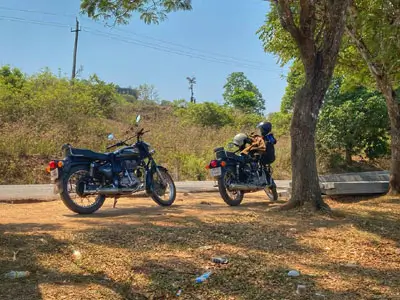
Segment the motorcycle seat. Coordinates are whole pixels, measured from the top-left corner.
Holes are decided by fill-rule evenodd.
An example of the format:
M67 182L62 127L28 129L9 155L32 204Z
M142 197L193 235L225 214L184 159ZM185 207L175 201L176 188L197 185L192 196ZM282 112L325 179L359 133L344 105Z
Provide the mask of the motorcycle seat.
M94 160L109 160L111 154L109 153L101 153L95 152L91 150L85 149L75 148L69 147L69 152L71 156L79 157L83 157L88 158Z

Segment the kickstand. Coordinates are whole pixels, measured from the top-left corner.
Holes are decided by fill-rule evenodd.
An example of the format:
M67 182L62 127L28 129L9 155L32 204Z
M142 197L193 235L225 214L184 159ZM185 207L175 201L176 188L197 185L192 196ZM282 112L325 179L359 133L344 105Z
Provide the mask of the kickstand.
M116 208L117 200L118 202L118 197L114 197L113 209L114 208Z

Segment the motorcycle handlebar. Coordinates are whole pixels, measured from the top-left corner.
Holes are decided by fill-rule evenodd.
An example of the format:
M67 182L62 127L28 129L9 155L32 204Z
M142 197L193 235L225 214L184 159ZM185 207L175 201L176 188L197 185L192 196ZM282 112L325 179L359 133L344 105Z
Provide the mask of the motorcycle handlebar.
M134 137L133 135L132 137L130 137L123 141L120 141L113 145L108 146L106 149L108 150L112 148L121 146L126 145L127 145L126 142ZM137 138L138 138L146 133L150 132L150 130L144 131L144 128L143 128L138 132L136 134Z

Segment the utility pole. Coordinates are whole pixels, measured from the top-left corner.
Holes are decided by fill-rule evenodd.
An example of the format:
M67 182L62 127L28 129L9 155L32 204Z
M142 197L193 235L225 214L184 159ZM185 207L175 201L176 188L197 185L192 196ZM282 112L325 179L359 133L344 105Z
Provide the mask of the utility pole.
M195 83L196 85L196 79L193 75L193 77L187 77L186 79L188 80L189 84L189 89L191 90L191 94L190 101L192 103L196 103L196 101L194 97L194 95L193 88Z
M75 32L75 41L74 45L73 62L72 74L71 78L72 80L75 78L76 74L76 58L77 54L78 38L78 34L81 29L79 29L79 22L77 18L76 19L76 25L75 30L72 30L71 28L71 32Z

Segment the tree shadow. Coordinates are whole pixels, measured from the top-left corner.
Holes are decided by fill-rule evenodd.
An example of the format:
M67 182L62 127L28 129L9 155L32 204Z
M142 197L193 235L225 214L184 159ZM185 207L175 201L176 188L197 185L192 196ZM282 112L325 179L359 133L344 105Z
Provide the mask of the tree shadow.
M69 295L67 299L100 299L96 297L97 293L91 293L91 289L87 289L88 286L96 286L104 290L102 294L111 294L111 298L126 299L147 299L147 297L133 290L130 284L113 280L107 277L105 272L101 271L94 271L90 268L86 268L84 264L74 262L70 259L71 253L71 242L57 239L47 233L34 233L30 228L44 228L56 230L56 226L50 226L47 224L32 224L16 224L19 226L2 226L0 236L0 274L2 276L12 270L19 271L29 271L30 275L26 277L14 279L1 278L0 283L0 299L5 300L12 300L16 299L21 300L37 300L44 299L43 286L52 286L45 294L52 294L50 298L58 299L61 295L59 290L65 288L64 293ZM61 259L70 260L69 267L72 271L66 271L64 266L54 261L46 265L45 257L53 255L57 256ZM14 229L24 233L13 233ZM74 292L80 290L81 295ZM106 297L102 299L111 299Z
M336 288L339 290L334 293L331 290L325 289L321 291L328 299L334 296L344 299L396 299L400 294L400 278L398 275L398 269L394 269L390 268L386 269L378 269L355 264L329 264L315 265L316 264L309 266L325 273L324 277L329 278L334 281L340 278L352 284L351 288L345 286ZM378 283L379 289L374 286L372 287L370 283ZM388 294L394 297L392 298L387 298ZM354 285L359 288L354 289Z

